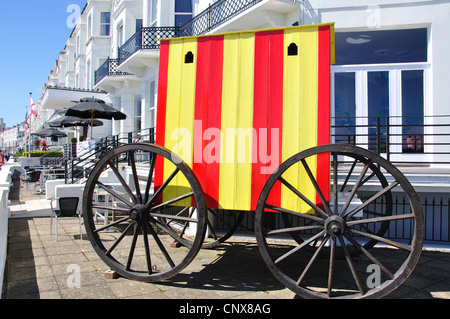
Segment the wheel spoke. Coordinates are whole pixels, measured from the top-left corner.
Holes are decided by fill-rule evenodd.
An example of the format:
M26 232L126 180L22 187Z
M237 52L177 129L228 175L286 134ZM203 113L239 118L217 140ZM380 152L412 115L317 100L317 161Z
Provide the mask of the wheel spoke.
M96 184L97 185L104 190L113 196L118 199L130 208L132 208L132 206L128 199L127 199L120 194L113 190L110 186L106 185L99 181L97 181Z
M170 216L170 219L165 223L168 225L173 221L174 221L173 217L177 216L181 216L183 214L189 209L191 208L189 207L185 207L185 208L180 211L180 212L175 215L168 215L167 218L169 218ZM152 216L159 217L155 215L157 214L152 214ZM162 217L165 218L167 217Z
M106 253L106 255L110 255L112 252L118 245L126 235L131 227L134 226L135 222L131 222L122 233L119 237L114 243L108 250Z
M338 185L338 181L337 162L337 154L335 153L333 153L333 195L334 199L333 208L333 214L336 215L338 214L338 191L337 189Z
M136 167L135 156L135 151L131 151L133 150L129 151L129 155L132 172L135 186L136 190L137 198L138 198L140 203L143 203L143 201L139 183L139 180Z
M328 204L315 178L310 169L308 164L307 164L306 160L302 159L301 161L309 177L309 178L313 185L322 203L325 208L328 215L330 216L333 214L332 213Z
M391 240L372 234L366 233L353 229L351 229L351 232L355 233L355 234L373 239L401 249L408 251L411 251L411 247L407 246Z
M109 224L105 226L94 230L94 233L100 232L104 230L119 224L130 219L130 218L131 217L127 216L123 218L114 222L110 223Z
M295 216L300 217L314 221L318 222L319 223L324 224L324 219L317 217L313 215L307 214L303 214L293 211L287 209L272 205L266 204L265 207L279 212L284 213L290 214Z
M145 249L146 258L147 266L147 270L149 275L151 275L153 271L152 270L151 252L150 249L148 240L147 227L145 227L145 225L141 227L143 232L143 237Z
M156 162L156 158L157 158L156 154L151 154L150 152L150 166L149 173L147 178L147 182L145 192L144 203L147 203L149 199L150 192L150 188L153 181L153 175Z
M375 218L362 219L349 221L347 224L349 226L360 225L358 224L374 223L388 221L398 220L405 219L414 218L414 214L406 214L402 215L399 215L387 216Z
M180 171L179 168L176 168L172 174L169 177L163 184L154 194L150 200L145 204L146 208L149 208L160 194L161 194L168 185L178 173Z
M179 234L169 227L165 227L168 226L161 223L161 222L154 218L150 216L149 219L150 222L154 224L163 231L167 233L169 235L176 241L182 243L186 243L186 242L183 238L179 236Z
M171 221L176 220L178 220L188 222L198 222L198 220L193 218L186 217L184 216L170 215L155 213L151 213L151 216L159 218L163 218L168 219L170 218L170 221L166 223L168 225Z
M384 188L365 202L356 208L351 212L349 214L345 215L348 220L350 218L361 210L363 209L383 195L388 192L399 184L397 181L395 182L394 182L390 185L389 186Z
M135 250L138 234L139 227L138 223L135 223L134 233L132 243L130 249L126 266L126 270L128 271L131 269L131 265Z
M342 218L345 214L359 187L361 182L365 175L368 169L371 162L370 162L365 165L358 178L350 193L346 202L343 207L341 213L340 211L340 215Z
M307 204L321 215L326 218L328 217L327 213L325 212L320 208L312 202L304 195L299 191L296 189L288 182L283 178L281 176L277 179L281 182L290 190L300 198L307 203Z
M321 225L314 225L310 226L304 226L287 228L275 230L268 232L267 235L268 236L279 234L288 233L299 232L309 230L321 229L325 228Z
M301 275L297 281L297 285L299 286L301 282L307 273L319 254L322 249L328 240L330 236L330 235L327 234L319 246L307 265L303 271Z
M194 192L190 192L190 193L185 194L176 198L170 200L158 205L153 206L150 211L151 212L162 208L166 206L170 205L187 198L194 196Z
M302 243L277 259L275 260L275 264L279 263L280 262L291 255L300 250L304 247L310 243L323 236L326 234L326 230L324 230L307 240Z
M175 267L175 264L161 241L159 237L153 228L149 223L147 223L147 227L153 237L159 248L165 257L170 266L173 268Z
M353 171L357 164L358 160L356 159L355 159L344 181L341 187L341 190L339 191L343 192L353 172Z
M130 212L129 211L129 209L125 208L111 206L95 205L97 204L93 205L92 204L92 208L96 209L107 210L114 211L118 211L126 213Z
M381 262L376 259L372 254L363 247L349 234L345 234L344 236L358 249L362 252L363 252L365 256L369 258L373 263L377 264L384 273L391 279L395 278L394 277L394 276L385 266L381 264Z
M336 237L333 236L331 239L332 240L331 244L330 253L329 265L328 276L328 280L327 291L328 297L330 297L332 292L332 285L334 270L335 259L336 241Z
M356 284L362 296L364 293L364 291L362 286L358 277L352 261L351 258L351 256L349 252L345 242L342 236L338 236L338 239L344 251L346 260Z
M132 200L134 204L138 204L137 199L136 197L131 190L128 185L125 181L120 173L117 168L111 160L109 160L108 163L110 167L114 173L116 177L117 177L121 184Z

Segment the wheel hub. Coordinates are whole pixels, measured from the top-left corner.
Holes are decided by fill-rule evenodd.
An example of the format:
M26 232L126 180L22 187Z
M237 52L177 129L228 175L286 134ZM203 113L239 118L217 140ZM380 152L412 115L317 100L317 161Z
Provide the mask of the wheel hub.
M341 217L337 215L333 215L326 220L325 224L325 228L328 234L332 236L337 236L342 235L345 231L347 227L345 220Z
M140 204L138 204L131 209L129 215L132 220L138 222L140 221L147 216L148 216L149 209L147 209L144 205Z

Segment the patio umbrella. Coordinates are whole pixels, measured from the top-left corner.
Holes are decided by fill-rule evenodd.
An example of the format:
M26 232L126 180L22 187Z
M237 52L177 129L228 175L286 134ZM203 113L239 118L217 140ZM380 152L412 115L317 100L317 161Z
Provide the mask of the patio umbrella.
M58 119L48 122L48 126L50 127L57 128L81 126L91 126L96 127L103 126L104 123L102 121L95 119L92 123L90 119L85 119L77 117L71 116L63 116Z
M93 125L94 119L123 120L127 118L126 114L119 111L108 105L102 100L94 98L82 98L79 103L67 109L65 116L74 116L87 119L91 119L91 122ZM92 128L91 130L91 139L92 137Z
M54 128L49 128L38 131L37 133L33 133L33 135L36 135L43 138L50 137L67 137L67 134Z

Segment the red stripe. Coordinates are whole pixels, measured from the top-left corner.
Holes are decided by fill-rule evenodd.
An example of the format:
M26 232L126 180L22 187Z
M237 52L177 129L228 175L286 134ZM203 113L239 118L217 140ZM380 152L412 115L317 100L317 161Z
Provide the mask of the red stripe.
M318 73L319 77L318 90L318 145L330 144L330 119L331 115L330 104L331 100L330 91L330 84L331 78L330 74L331 62L331 39L330 34L331 30L330 26L319 26L319 50ZM328 200L329 194L330 159L328 154L323 154L318 156L317 175L317 180L319 184L324 186L324 194ZM317 203L320 203L320 199L317 198Z
M194 154L194 159L193 170L201 185L206 195L207 206L210 208L218 208L219 192L220 156L220 134L213 134L220 133L221 125L222 92L223 74L223 36L214 36L212 37L198 38L197 59L197 70L196 95L194 137L194 142L193 146ZM204 135L206 130L213 135L210 137Z
M251 209L255 210L259 196L269 176L273 173L272 166L278 167L281 163L282 141L281 143L282 127L284 54L284 30L279 30L275 31L266 31L255 33L255 65L253 126L255 135L253 139L253 157L257 156L257 161L254 157L252 168L252 182ZM278 182L271 191L271 196L268 201L274 205L279 205L280 201L281 187ZM272 137L276 137L275 132L271 129L275 129L278 134L278 139L272 145Z
M166 113L167 95L168 75L169 53L169 41L161 41L160 50L160 60L158 86L158 97L157 112L156 135L156 145L165 146L165 127ZM155 168L155 193L164 182L164 164L163 160L159 158L156 163Z

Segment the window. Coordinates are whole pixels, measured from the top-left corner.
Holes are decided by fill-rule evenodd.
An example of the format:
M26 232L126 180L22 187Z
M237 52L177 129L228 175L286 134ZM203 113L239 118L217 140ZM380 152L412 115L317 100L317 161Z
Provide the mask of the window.
M135 95L134 118L134 131L140 131L142 128L141 123L142 125L142 102L141 95Z
M298 54L298 47L295 43L291 43L288 48L288 56L297 56Z
M89 39L92 35L92 15L89 15L88 18L87 27L88 37L88 41Z
M119 49L123 44L123 25L122 23L119 27L118 25L117 34L117 45Z
M392 63L400 63L423 62L427 62L427 29L405 29L403 30L389 30L358 32L348 32L336 33L336 65L365 64Z
M424 136L424 70L403 70L401 73L402 101L402 115L403 153L424 153L424 148L423 142Z
M151 13L150 18L151 16L151 21L150 21L152 25L157 19L157 0L152 0L151 3Z
M175 26L178 26L183 25L192 19L193 14L191 13L193 12L192 7L192 1L190 0L175 0Z
M150 120L150 127L152 128L156 126L156 106L155 99L156 89L156 85L155 81L151 81L153 82L150 82L149 93L149 104L150 116L149 114Z
M91 62L89 59L86 64L86 79L87 89L91 89Z
M192 52L190 50L185 56L185 64L190 64L194 62L194 56Z
M103 36L109 36L110 34L110 12L101 12L100 29L100 35Z

